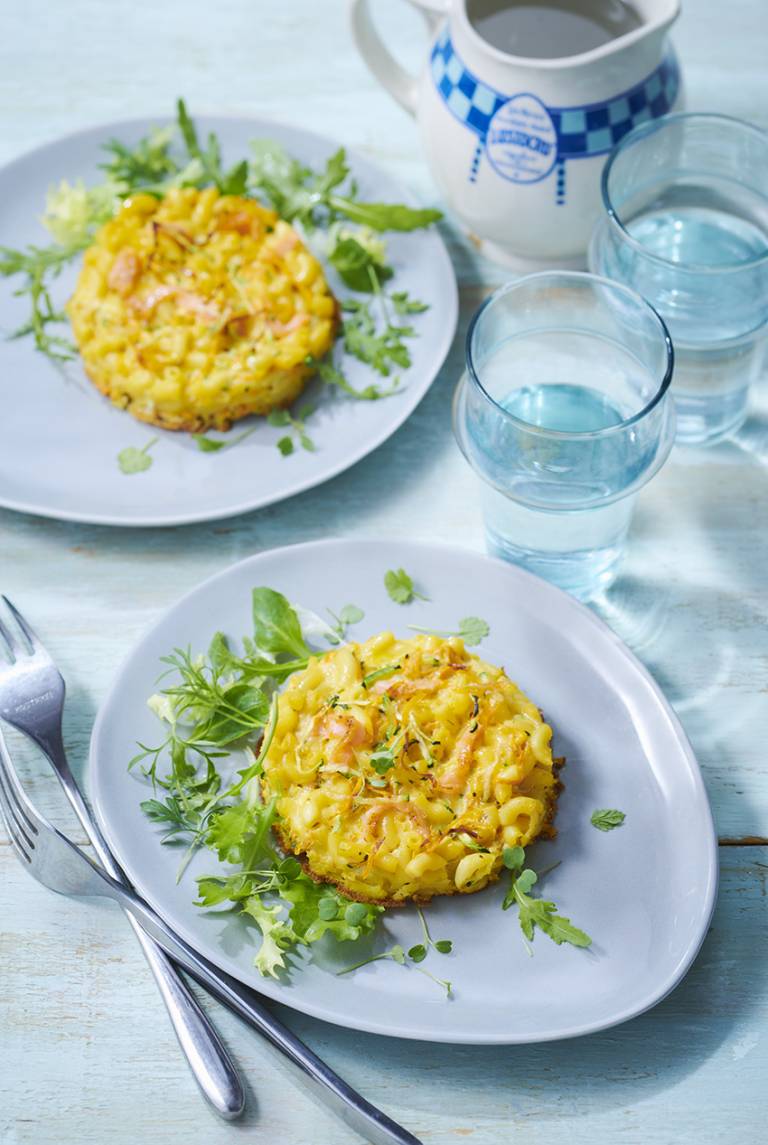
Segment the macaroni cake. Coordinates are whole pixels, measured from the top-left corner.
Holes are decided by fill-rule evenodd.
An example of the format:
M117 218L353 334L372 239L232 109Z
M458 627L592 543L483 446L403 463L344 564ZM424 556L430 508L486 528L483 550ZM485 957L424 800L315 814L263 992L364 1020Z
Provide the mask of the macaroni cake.
M289 405L302 390L313 369L308 359L320 359L333 344L337 323L337 305L318 262L288 223L252 199L187 188L170 190L161 201L148 194L135 194L99 232L85 253L83 267L67 309L86 372L101 392L139 419L169 429L197 432L212 428L227 429L234 420Z
M391 905L440 895L477 892L500 875L504 846L527 845L540 835L550 835L559 785L551 750L551 730L532 701L499 669L467 651L461 640L424 635L402 640L385 631L361 644L348 644L311 659L307 668L294 674L281 694L274 737L263 762L262 795L276 798L277 834L285 851L298 856L314 879L332 883L353 899Z

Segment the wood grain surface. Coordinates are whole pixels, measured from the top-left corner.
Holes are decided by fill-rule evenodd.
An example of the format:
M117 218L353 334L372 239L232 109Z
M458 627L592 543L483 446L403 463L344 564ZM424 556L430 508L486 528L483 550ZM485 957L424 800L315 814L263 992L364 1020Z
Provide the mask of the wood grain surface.
M709 938L686 981L659 1007L623 1027L582 1040L528 1048L488 1049L415 1044L351 1033L281 1010L285 1020L353 1084L430 1144L543 1142L722 1145L766 1139L764 1090L768 1058L765 877L768 872L768 711L766 622L768 573L768 398L758 392L751 417L735 441L707 450L679 450L640 498L623 573L597 609L651 669L678 711L701 763L722 841L720 900ZM138 949L118 911L57 898L29 880L0 840L0 1141L3 1145L109 1143L343 1145L353 1137L308 1101L244 1025L207 1000L251 1087L248 1114L238 1125L220 1124L203 1106L177 1048ZM23 5L3 5L0 50L0 163L58 134L124 117L167 113L180 93L195 111L271 116L331 135L367 154L412 185L427 203L438 198L422 159L414 124L372 81L351 46L345 0L132 0L29 0ZM477 489L450 436L450 395L461 368L463 331L475 307L504 273L483 261L449 219L444 226L461 284L462 324L451 354L435 385L407 424L374 455L326 485L269 509L220 524L134 532L60 523L0 511L0 587L24 607L60 664L70 686L65 732L75 770L83 769L92 720L117 665L141 633L185 590L238 558L273 546L326 536L411 535L483 548ZM765 0L689 0L675 36L686 78L689 108L738 114L768 127ZM38 799L56 822L71 826L53 779L18 738L11 738ZM394 0L379 0L385 25L404 42L403 58L417 63L424 43L420 19ZM10 395L24 378L1 378Z

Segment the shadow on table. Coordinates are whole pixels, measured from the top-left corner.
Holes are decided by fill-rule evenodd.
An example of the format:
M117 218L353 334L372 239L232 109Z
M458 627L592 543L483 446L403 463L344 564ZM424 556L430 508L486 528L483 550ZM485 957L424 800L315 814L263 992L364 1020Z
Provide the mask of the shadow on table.
M339 1031L330 1034L327 1025L280 1008L287 1022L321 1054L328 1053L334 1065L353 1085L360 1060L381 1075L383 1090L380 1098L367 1086L368 1099L386 1101L388 1108L418 1135L420 1115L440 1115L455 1126L478 1127L477 1110L494 1121L535 1116L539 1122L633 1107L676 1086L703 1066L732 1035L733 1030L757 1008L768 987L768 964L757 965L735 917L740 907L738 893L731 893L718 909L708 937L687 979L664 1001L653 1010L621 1026L589 1037L533 1046L483 1047L427 1044ZM398 1091L396 1105L392 1105L392 1079L411 1079ZM434 1021L439 1029L439 1010Z

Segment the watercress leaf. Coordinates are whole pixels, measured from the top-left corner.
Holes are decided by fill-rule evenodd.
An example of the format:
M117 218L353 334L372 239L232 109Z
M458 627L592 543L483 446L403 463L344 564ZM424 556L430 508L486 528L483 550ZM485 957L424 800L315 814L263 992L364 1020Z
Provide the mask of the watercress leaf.
M427 955L427 948L422 944L417 944L410 948L407 953L409 958L416 963L423 961Z
M284 595L268 587L254 588L252 595L252 602L255 642L260 651L275 655L291 655L300 659L306 658L309 654L296 613Z
M334 897L324 897L319 900L318 905L318 914L319 918L325 921L329 921L335 919L339 912L339 903Z
M502 858L504 866L509 870L516 871L522 869L525 857L524 847L519 846L504 846L502 853Z
M625 812L615 809L600 809L594 811L591 816L590 823L596 828L604 832L608 832L622 825L626 818Z
M351 926L359 926L364 923L368 915L366 905L358 902L352 902L344 909L344 920Z
M452 944L451 940L439 940L434 944L437 951L444 954L449 954L452 950Z
M290 456L294 451L294 446L292 438L288 436L284 436L278 440L276 444L278 449L283 457Z
M347 604L341 609L339 614L339 618L343 625L348 626L359 622L364 619L364 611L357 606L352 604Z
M385 573L384 582L387 593L395 603L404 604L408 603L415 597L415 592L412 579L403 568L395 570L389 570Z
M459 625L458 635L464 640L465 644L472 646L481 643L483 639L489 635L490 629L488 623L483 619L476 617L468 617L460 620Z
M528 894L538 880L535 872L530 869L524 869L518 876L516 882L517 890L524 894Z
M395 961L400 964L404 964L405 960L405 953L401 945L394 945L389 952L389 956Z
M144 471L150 468L153 463L153 459L148 452L151 444L141 449L134 447L127 447L120 451L117 456L118 464L122 473L128 475L136 474Z

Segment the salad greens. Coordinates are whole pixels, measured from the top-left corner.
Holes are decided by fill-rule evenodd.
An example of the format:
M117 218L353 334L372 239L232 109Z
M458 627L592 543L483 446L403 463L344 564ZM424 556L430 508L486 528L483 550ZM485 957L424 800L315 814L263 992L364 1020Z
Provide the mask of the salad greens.
M132 447L127 447L118 452L117 459L120 470L127 475L135 474L149 469L153 463L153 458L149 455L149 451L159 439L153 436L142 448Z
M389 570L385 573L384 582L387 593L394 602L400 604L406 604L417 598L423 601L427 601L428 597L416 591L411 577L404 569L400 568L396 570Z
M510 886L502 904L504 911L514 905L518 906L520 928L526 940L533 941L536 926L558 945L568 943L577 947L587 947L591 945L591 937L571 923L569 919L556 914L557 908L553 902L532 897L529 893L540 878L534 870L525 867L525 850L520 846L504 847L503 858L504 865L511 873Z
M294 856L286 856L277 848L271 828L277 823L276 800L262 801L258 780L275 731L280 706L278 687L294 672L307 666L310 658L345 640L347 628L363 619L363 610L351 603L330 614L333 624L292 604L279 591L263 585L252 590L252 634L242 639L242 650L236 650L222 632L216 632L204 656L179 648L163 658L162 688L148 703L163 725L163 736L157 746L141 743L128 768L140 767L154 792L140 804L147 817L160 830L163 844L183 848L179 879L194 853L204 847L228 867L225 873L198 877L196 905L205 909L241 912L254 922L262 937L254 963L262 974L276 977L289 970L297 952L330 934L338 941L355 941L373 932L384 908L351 900L333 886L314 882ZM555 905L530 893L540 875L526 867L523 847L504 847L503 861L510 873L510 886L502 904L505 910L516 904L523 936L530 941L537 926L556 943L589 946L591 938L557 913ZM448 956L454 947L450 939L433 940L422 910L418 908L422 937L405 951L399 944L339 970L342 975L373 962L387 960L420 971L452 996L452 985L422 965L431 952ZM390 744L382 743L371 758L372 769L382 778L392 766L404 731L392 728ZM244 755L244 765L233 775L221 765L236 752ZM369 684L399 668L395 663L372 671L366 679ZM325 648L313 649L306 636L310 630L327 641ZM404 570L397 570L398 584L412 583Z
M467 646L479 645L490 634L490 627L486 621L478 617L467 617L460 620L458 629L453 631L432 629L413 625L407 626L412 630L447 637L460 637Z
M292 157L278 144L269 140L253 140L250 157L224 169L219 141L212 132L203 143L182 99L177 100L175 124L154 130L131 146L112 138L104 144L103 181L92 187L64 182L49 192L43 222L54 240L50 246L31 245L22 250L0 246L0 276L21 279L15 295L28 299L29 317L10 337L32 336L36 349L60 364L77 357L76 345L58 330L67 317L51 298L51 286L62 270L90 245L98 228L110 219L129 195L143 193L161 197L175 187L216 187L221 194L255 196L267 201L283 218L302 227L308 235L321 228L327 232L323 254L347 287L356 292L378 296L378 315L366 299L346 300L340 338L346 351L385 378L412 364L406 340L417 336L412 325L392 320L423 312L428 307L401 291L385 296L381 286L395 275L394 267L388 265L383 231L407 232L432 225L442 217L439 210L413 208L409 205L361 201L343 147L330 156L320 170L313 171ZM356 390L330 355L324 362L313 362L322 381L348 396L363 400L379 400L397 391L398 379L385 388L372 384ZM285 457L295 452L296 442L306 451L316 448L304 429L305 413L293 418L286 413L284 425L292 431L279 439L276 446ZM201 452L217 452L244 439L242 434L228 441L193 435Z
M622 826L626 818L625 812L615 809L600 809L594 811L590 820L591 824L596 828L604 832L610 831L618 827Z

